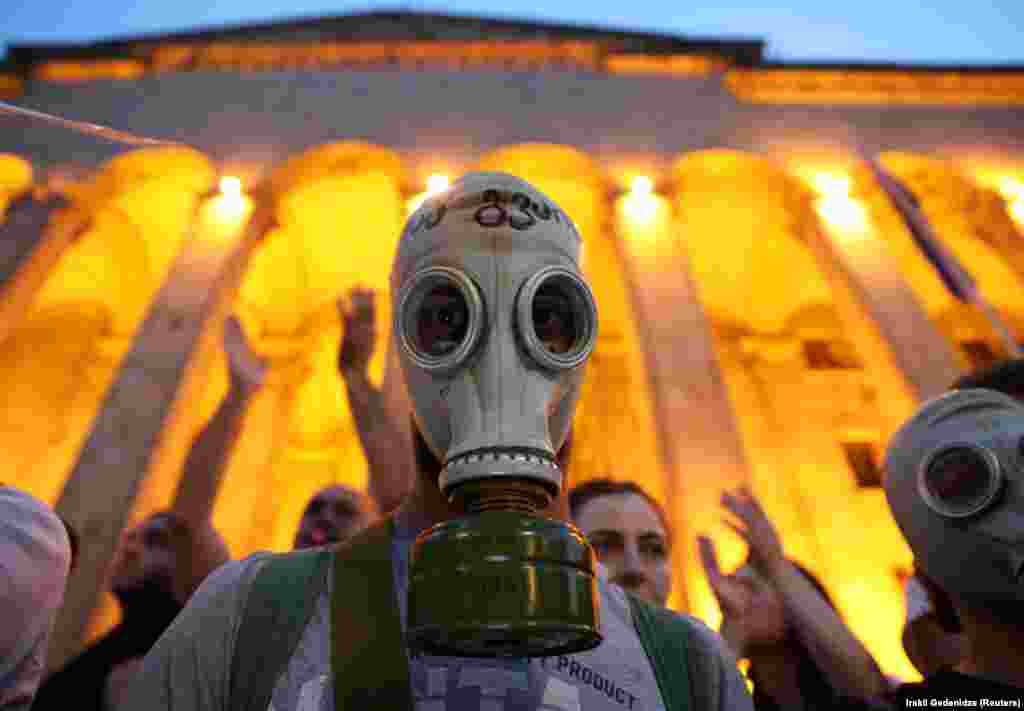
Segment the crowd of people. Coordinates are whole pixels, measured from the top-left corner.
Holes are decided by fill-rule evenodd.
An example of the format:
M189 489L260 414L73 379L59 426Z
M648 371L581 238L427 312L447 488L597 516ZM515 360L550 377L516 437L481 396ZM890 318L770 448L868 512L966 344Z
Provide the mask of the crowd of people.
M523 181L500 174L471 174L452 187L447 203L425 205L410 218L400 245L392 284L397 306L414 301L410 355L403 364L413 403L412 452L367 373L376 341L374 292L356 288L338 304L343 333L337 363L370 472L367 492L331 485L310 498L295 533L293 554L260 553L234 562L212 521L212 508L229 454L242 428L248 403L265 381L267 365L233 317L223 329L231 386L221 406L192 443L172 508L152 514L123 534L108 583L123 613L117 626L44 681L45 653L78 536L49 507L12 487L0 488L0 710L96 709L319 711L323 709L668 709L890 709L942 705L1016 706L1024 702L1024 389L1024 360L1013 360L957 380L946 394L923 405L893 438L887 449L885 491L892 514L916 558L907 584L902 646L924 680L909 684L886 676L810 570L786 555L785 543L754 493L745 488L722 493L722 518L747 546L747 560L733 572L723 571L711 538L698 537L701 563L723 614L717 634L695 618L666 610L672 584L671 550L679 543L664 509L626 472L575 472L582 482L545 503L540 513L572 522L595 552L602 643L588 650L526 658L434 654L408 648L410 565L414 542L423 531L464 514L458 501L443 494L443 472L465 452L452 454L452 442L480 438L492 413L514 422L501 394L488 403L490 383L506 378L503 393L534 389L543 401L552 467L565 472L571 453L570 425L581 363L568 358L582 331L580 306L539 279L530 317L551 360L516 361L509 353L532 347L513 326L495 318L489 338L508 350L493 382L485 358L464 388L455 376L460 350L485 323L458 294L480 288L477 305L512 297L459 281L453 270L471 272L489 259L492 276L549 274L563 292L579 282L578 235L548 199ZM432 388L438 372L462 392ZM500 250L479 237L498 233L508 239ZM519 445L504 466L525 459Z

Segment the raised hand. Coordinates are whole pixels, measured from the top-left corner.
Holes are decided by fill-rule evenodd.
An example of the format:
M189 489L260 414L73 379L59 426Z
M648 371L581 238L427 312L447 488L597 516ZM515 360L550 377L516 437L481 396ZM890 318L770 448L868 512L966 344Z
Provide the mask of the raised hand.
M262 386L265 380L268 367L268 360L255 352L247 338L241 323L234 315L225 320L224 328L223 343L227 358L230 377L233 383L247 390L255 390Z
M710 585L722 611L723 618L720 632L735 654L742 657L749 640L751 623L754 612L754 594L749 582L735 575L726 575L721 570L713 542L706 536L698 536L698 544L701 561Z
M725 617L745 615L749 610L751 599L750 592L743 583L731 575L724 574L720 568L714 543L706 536L699 536L698 541L700 556L706 576Z
M374 353L376 343L375 306L376 295L374 291L357 286L349 292L346 299L338 300L338 311L343 327L343 333L338 358L338 366L340 373L344 376L348 374L365 374Z
M726 518L724 522L746 542L750 550L750 563L763 573L768 573L787 563L782 543L777 531L758 501L746 487L742 487L735 493L725 492L721 498L722 505L735 519Z

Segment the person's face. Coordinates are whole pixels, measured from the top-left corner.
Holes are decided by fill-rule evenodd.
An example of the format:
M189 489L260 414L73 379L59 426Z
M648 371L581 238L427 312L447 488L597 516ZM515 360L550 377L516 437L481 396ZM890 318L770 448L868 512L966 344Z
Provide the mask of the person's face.
M144 584L156 582L169 587L172 581L176 560L172 537L172 524L166 517L157 515L130 529L124 533L112 563L111 574L112 588L115 593L133 592L142 588Z
M369 522L369 516L358 497L352 492L343 487L337 486L324 489L312 498L303 513L294 542L294 549L300 549L330 544L346 539L366 526Z
M611 581L655 604L665 606L671 587L671 573L669 563L669 544L667 532L654 508L640 495L628 493L603 496L588 501L579 511L575 523L591 543L600 562L608 568Z

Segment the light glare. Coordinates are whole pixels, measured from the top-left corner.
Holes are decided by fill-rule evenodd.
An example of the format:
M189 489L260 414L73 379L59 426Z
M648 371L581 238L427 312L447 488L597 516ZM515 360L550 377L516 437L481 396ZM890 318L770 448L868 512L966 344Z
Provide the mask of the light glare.
M633 178L631 182L631 190L634 195L650 195L653 191L653 182L649 176L641 175Z
M848 230L862 230L866 229L868 222L867 214L864 207L856 200L842 194L833 194L822 198L816 202L816 209L820 216L830 225Z
M225 197L234 198L240 198L242 193L242 188L240 179L234 176L223 176L220 181L220 191Z
M819 171L811 175L810 181L814 189L819 195L831 198L844 197L848 197L851 189L851 181L848 175L836 172Z
M427 195L434 195L448 189L450 182L447 175L439 174L431 174L427 180Z

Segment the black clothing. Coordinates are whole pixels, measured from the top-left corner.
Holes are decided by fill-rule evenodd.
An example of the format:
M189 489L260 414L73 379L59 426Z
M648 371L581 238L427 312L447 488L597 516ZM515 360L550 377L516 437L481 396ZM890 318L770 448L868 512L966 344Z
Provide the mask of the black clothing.
M166 592L150 590L137 595L125 609L125 619L108 634L89 647L60 670L51 675L39 688L32 711L104 711L104 694L107 678L114 667L126 660L146 654L184 606Z

